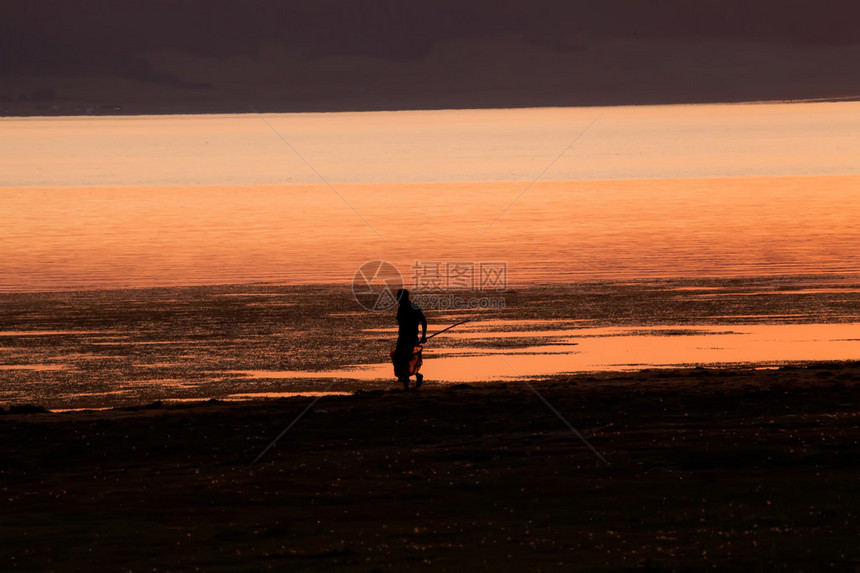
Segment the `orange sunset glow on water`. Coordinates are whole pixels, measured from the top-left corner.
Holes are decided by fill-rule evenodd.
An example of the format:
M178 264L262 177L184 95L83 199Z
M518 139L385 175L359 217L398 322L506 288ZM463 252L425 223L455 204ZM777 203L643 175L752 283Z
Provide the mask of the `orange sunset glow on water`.
M406 287L421 287L421 269L444 268L449 262L504 267L503 287L574 284L583 281L724 280L775 277L820 277L817 292L825 293L836 276L837 294L852 296L851 281L860 271L860 103L760 104L545 109L95 118L3 119L3 174L0 250L0 292L254 284L348 286L368 261L388 261ZM635 327L652 328L655 319L626 320L619 336L604 338L588 327L582 341L559 346L551 324L521 334L517 348L492 349L490 332L481 346L462 353L457 331L428 352L427 374L439 382L476 381L500 377L697 364L772 363L848 358L857 354L856 340L829 336L821 324L815 343L796 345L791 323L852 322L851 313L810 312L790 289L778 291L778 311L764 312L773 334L761 339L757 331L735 334L739 350L729 351L717 325L686 336L640 335ZM387 379L390 366L379 362L385 351L350 357L334 370L287 360L280 369L263 362L230 364L217 361L201 371L206 380L234 379L231 395L243 395L253 380ZM34 356L10 370L20 377L67 371L51 364L62 356ZM484 302L495 312L464 315L480 322L518 310L498 291ZM299 303L272 292L270 298L247 303L274 309ZM183 362L164 356L154 359L170 380ZM432 328L439 328L439 299L423 298ZM728 305L717 323L744 325L743 315ZM563 303L578 318L605 321L614 314L583 316L575 298ZM714 292L688 293L691 301L706 302L730 284L716 282ZM136 389L162 387L150 377L122 382ZM98 329L80 339L81 345L105 344ZM650 306L677 291L656 289ZM363 317L370 322L389 319L384 311ZM176 398L200 395L197 384ZM98 363L65 369L92 372ZM666 324L691 321L678 314ZM309 344L290 337L291 346Z
M858 179L860 141L860 103L770 104L605 108L363 113L132 118L54 118L3 120L2 235L0 239L0 289L7 291L89 287L207 284L271 281L293 284L346 282L365 260L384 259L405 270L417 260L505 260L513 283L665 276L742 276L857 272L860 241Z
M488 230L488 225L527 186L528 182L365 184L339 185L338 190L349 206L326 186L160 187L108 187L77 189L0 189L7 209L3 215L3 269L0 291L258 282L306 283L349 283L357 267L369 259L391 260L406 276L416 260L506 260L512 283L618 278L853 273L860 269L860 175L750 178L539 182ZM357 218L350 205L363 215Z

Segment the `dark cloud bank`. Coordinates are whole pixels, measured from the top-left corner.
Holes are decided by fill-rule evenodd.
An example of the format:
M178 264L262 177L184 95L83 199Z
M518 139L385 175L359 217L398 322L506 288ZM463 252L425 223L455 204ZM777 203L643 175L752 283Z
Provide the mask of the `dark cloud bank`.
M315 111L597 105L853 97L860 94L860 6L856 0L805 1L743 0L575 0L570 2L485 0L436 1L274 0L238 1L208 0L8 0L0 20L0 112L4 115L233 112L255 109L270 111Z

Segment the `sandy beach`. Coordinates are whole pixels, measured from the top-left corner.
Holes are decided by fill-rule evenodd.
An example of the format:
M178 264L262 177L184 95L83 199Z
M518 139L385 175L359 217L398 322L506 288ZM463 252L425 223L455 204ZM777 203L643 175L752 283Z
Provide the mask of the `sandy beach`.
M160 404L96 412L10 413L0 416L2 446L0 542L9 570L53 571L92 570L297 570L400 571L625 569L680 570L858 570L860 557L856 542L860 496L857 479L860 364L853 362L758 370L679 370L582 376L533 383L535 388L610 464L605 466L524 383L456 385L419 392L369 391L346 397L325 397L253 468L249 463L309 404L309 397L244 403Z

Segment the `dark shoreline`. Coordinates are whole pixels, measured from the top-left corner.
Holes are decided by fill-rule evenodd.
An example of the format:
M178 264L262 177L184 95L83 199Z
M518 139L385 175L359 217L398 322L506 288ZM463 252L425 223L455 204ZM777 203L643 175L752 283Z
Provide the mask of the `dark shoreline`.
M1 473L0 551L15 570L106 570L150 568L176 570L415 570L511 569L554 570L643 567L660 570L751 569L856 570L860 562L856 539L860 493L856 477L860 446L857 404L860 400L860 362L845 362L765 370L742 369L653 371L533 382L534 386L610 463L606 466L521 382L442 386L420 392L374 391L321 399L256 467L249 464L308 404L309 398L116 409L112 411L0 415L3 462Z
M492 382L427 382L423 387L422 393L448 392L453 390L470 389L480 390L493 389L493 384L499 384L503 387L513 384L556 385L563 380L562 385L576 386L582 384L593 386L603 383L639 380L694 378L698 376L726 378L769 371L790 372L814 372L816 376L830 370L851 370L860 367L860 362L852 360L834 361L796 361L792 362L662 367L653 367L627 371L608 370L604 371L579 372ZM338 388L328 393L314 387L305 387L306 383L321 384L313 379L298 378L289 380L295 387L295 396L270 397L266 391L259 392L260 397L253 397L254 392L249 388L242 399L209 397L187 398L167 398L127 405L97 406L70 408L47 407L41 404L11 402L6 405L0 404L0 415L17 415L94 413L108 415L115 413L151 410L183 409L223 405L240 407L286 401L312 402L318 389L323 398L358 398L385 393L401 393L400 383L390 380L365 381L361 388L343 391L347 387L322 379L322 386ZM843 373L842 379L851 379L852 374ZM414 386L408 392L415 392Z
M111 118L157 116L235 115L244 114L306 114L419 111L504 110L552 108L629 107L715 105L836 103L860 101L860 95L811 95L807 97L795 97L760 99L740 97L727 99L702 97L673 100L653 100L607 102L562 100L545 102L510 102L506 105L489 103L476 103L471 105L462 103L427 104L422 106L410 105L386 105L382 104L327 106L304 106L284 107L275 103L267 105L223 104L207 106L184 106L180 105L160 106L133 106L119 110L112 106L101 106L69 112L65 109L7 109L0 112L0 118L18 119L31 118Z

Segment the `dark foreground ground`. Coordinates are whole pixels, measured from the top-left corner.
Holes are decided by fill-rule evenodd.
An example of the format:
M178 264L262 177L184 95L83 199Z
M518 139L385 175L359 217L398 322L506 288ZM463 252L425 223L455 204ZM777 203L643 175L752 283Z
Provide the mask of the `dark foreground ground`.
M859 570L860 454L860 363L769 370L686 370L539 382L535 386L611 463L607 467L522 383L446 387L413 393L377 391L323 399L253 468L248 464L308 403L308 399L152 407L100 412L7 414L0 416L0 553L4 570L295 570L404 571L620 569L697 570Z

